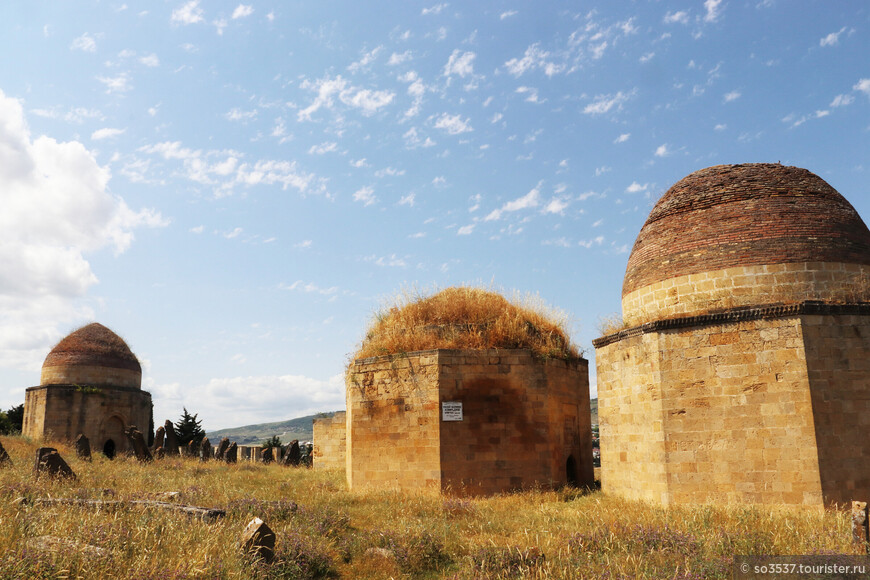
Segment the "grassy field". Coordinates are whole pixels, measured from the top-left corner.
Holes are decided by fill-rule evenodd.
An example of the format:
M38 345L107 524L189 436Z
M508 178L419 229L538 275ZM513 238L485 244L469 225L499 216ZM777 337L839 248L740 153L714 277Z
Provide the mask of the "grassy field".
M110 461L97 454L91 464L77 459L69 446L56 446L79 477L74 481L35 479L31 471L37 445L22 438L8 437L1 439L15 465L0 470L0 578L131 578L135 579L258 578L730 578L734 554L856 554L846 513L835 511L820 512L795 508L705 507L664 509L591 492L568 489L556 492L539 491L477 499L463 499L390 491L348 492L343 473L244 463L235 465L176 458L143 465L125 457ZM209 524L176 512L123 505L108 509L38 504L38 498L70 498L108 500L164 499L163 492L180 492L179 503L225 509L227 515ZM269 565L242 556L238 541L245 526L256 515L277 533L277 559ZM79 548L67 548L54 555L33 548L35 537L54 536L79 543ZM104 548L102 556L86 551L84 544Z

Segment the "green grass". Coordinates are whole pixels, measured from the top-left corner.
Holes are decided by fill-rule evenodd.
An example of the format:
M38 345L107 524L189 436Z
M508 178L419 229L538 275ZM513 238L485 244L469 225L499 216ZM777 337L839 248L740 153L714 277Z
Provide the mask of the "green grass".
M401 578L729 578L734 554L857 554L860 550L852 545L849 518L844 512L791 508L710 506L665 508L577 490L537 491L474 499L447 498L433 493L406 493L394 490L348 492L342 472L242 463L234 465L177 458L142 465L126 457L110 461L97 454L91 464L78 460L69 446L56 445L79 477L72 483L33 478L31 467L37 444L13 436L2 440L15 465L0 471L0 578ZM167 490L181 492L180 503L226 509L227 516L210 524L173 512L122 506L107 510L67 506L36 505L33 500L46 497L119 500L156 499ZM240 553L238 542L246 523L258 515L278 534L277 559L271 564L249 561ZM106 557L85 556L72 549L50 558L28 547L28 540L46 534L107 549Z

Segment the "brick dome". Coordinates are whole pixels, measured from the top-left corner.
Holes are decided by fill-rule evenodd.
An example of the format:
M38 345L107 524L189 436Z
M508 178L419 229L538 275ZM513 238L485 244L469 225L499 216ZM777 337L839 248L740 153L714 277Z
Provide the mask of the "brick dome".
M92 386L104 386L141 387L141 364L122 338L106 327L98 323L91 323L76 330L60 341L47 355L42 368L42 384L78 384Z
M656 204L638 236L629 259L623 286L623 315L628 323L639 323L663 316L700 313L723 308L811 299L842 302L868 299L866 287L861 295L861 279L870 273L870 231L850 203L824 180L806 169L775 164L716 165L693 173L673 185Z

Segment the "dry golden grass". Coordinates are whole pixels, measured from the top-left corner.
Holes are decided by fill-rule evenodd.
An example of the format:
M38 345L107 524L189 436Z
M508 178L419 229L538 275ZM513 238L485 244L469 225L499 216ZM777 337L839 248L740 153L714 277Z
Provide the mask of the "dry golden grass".
M447 288L429 295L413 292L404 292L376 314L354 359L432 349L530 349L536 356L569 360L580 358L581 352L571 343L567 330L567 315L547 306L537 297L507 299L498 293L481 288L461 286Z
M599 336L607 336L619 332L627 327L622 318L621 314L617 313L613 313L608 315L599 317L597 323L597 328L599 332Z
M33 478L30 469L37 444L15 436L2 439L15 465L0 470L0 579L25 578L236 579L259 578L554 578L730 578L734 555L791 554L858 554L862 551L852 544L849 518L844 512L762 507L659 507L580 490L536 491L474 499L445 498L435 493L404 493L396 490L349 492L342 472L242 463L234 465L177 458L144 465L123 457L111 462L97 455L91 464L78 460L68 445L56 445L79 477L73 483ZM103 511L73 506L35 505L36 498L147 499L166 491L180 491L182 503L227 509L226 517L209 524L172 512L123 507ZM258 515L277 533L277 561L270 565L245 560L237 541L246 523ZM106 558L90 557L71 549L53 558L39 555L27 542L45 534L107 549Z

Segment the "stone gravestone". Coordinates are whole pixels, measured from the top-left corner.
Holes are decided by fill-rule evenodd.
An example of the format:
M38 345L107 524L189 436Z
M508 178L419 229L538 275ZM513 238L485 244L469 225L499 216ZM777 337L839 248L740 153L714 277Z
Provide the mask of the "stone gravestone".
M201 461L209 461L212 457L212 447L208 438L206 437L201 441L199 456Z
M190 457L196 457L198 454L198 447L195 441L191 440L186 447L185 456Z
M217 449L215 456L215 460L225 460L225 455L230 443L228 438L224 437L220 442Z
M12 466L12 461L2 444L0 444L0 467L8 467Z
M262 457L262 462L265 464L269 464L273 462L273 447L268 448L264 449Z
M148 447L143 435L136 426L132 425L128 428L124 432L138 461L149 461L152 459L152 455Z
M86 461L91 461L91 452L89 440L85 435L80 433L75 440L74 444L76 455L79 458Z
M299 466L301 459L301 453L298 440L295 439L288 445L285 457L284 458L283 465L288 466Z
M164 426L159 426L156 431L155 435L154 444L152 450L156 451L158 448L162 448L164 446L165 434L165 430Z
M165 451L163 446L159 446L154 452L154 458L160 460L158 459L163 459L165 456Z
M234 442L232 442L227 449L225 456L226 463L237 463L238 449L237 444Z
M179 453L179 449L177 437L174 428L173 424L170 420L166 420L164 424L165 434L166 442L165 440L164 448L167 455L172 456L177 456Z
M276 535L262 519L256 517L246 526L241 539L242 548L245 554L252 557L261 557L268 563L273 559L276 540Z
M69 466L58 453L55 448L45 447L37 448L36 455L36 459L34 467L34 473L37 477L41 475L48 475L51 477L76 479L76 475Z

